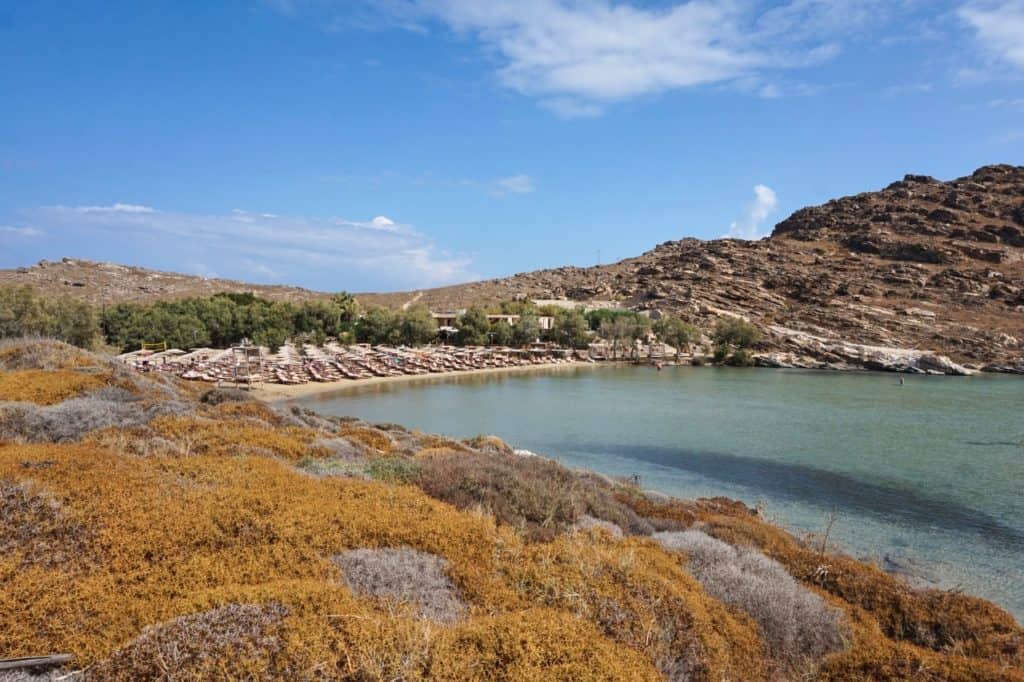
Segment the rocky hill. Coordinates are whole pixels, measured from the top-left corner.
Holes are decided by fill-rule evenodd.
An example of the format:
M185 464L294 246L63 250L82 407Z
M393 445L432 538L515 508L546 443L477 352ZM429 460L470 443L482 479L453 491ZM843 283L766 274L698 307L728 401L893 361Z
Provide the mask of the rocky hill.
M608 265L586 268L566 267L420 292L359 295L361 303L397 306L414 299L436 308L452 308L511 299L613 300L630 309L677 313L707 330L723 315L744 316L767 332L760 361L783 366L866 367L960 373L961 367L1024 372L1024 166L986 166L966 177L947 182L912 174L880 191L842 198L798 211L777 225L771 237L758 241L684 239L663 244L638 257ZM268 298L293 300L324 295L298 288L257 286L67 259L12 271L0 271L0 283L28 283L50 292L69 292L98 303L178 297L222 291L253 291Z
M41 261L33 266L0 271L0 285L30 285L45 294L53 295L68 294L97 305L109 305L119 303L150 303L157 300L174 300L183 298L209 296L220 292L239 293L252 293L271 300L297 301L326 297L330 294L289 286L261 285L231 280L157 271L144 268L73 258L64 258L59 261Z
M424 292L422 300L432 306L464 306L475 301L520 298L591 300L616 300L627 308L677 313L707 330L722 315L743 316L766 329L765 360L780 363L898 367L902 361L936 362L930 355L906 353L907 348L934 352L975 368L1020 370L1024 365L1024 167L1002 165L981 168L971 175L949 182L912 174L882 190L844 198L798 211L777 225L771 237L758 241L684 239L665 243L640 256L609 265L586 268L566 267Z

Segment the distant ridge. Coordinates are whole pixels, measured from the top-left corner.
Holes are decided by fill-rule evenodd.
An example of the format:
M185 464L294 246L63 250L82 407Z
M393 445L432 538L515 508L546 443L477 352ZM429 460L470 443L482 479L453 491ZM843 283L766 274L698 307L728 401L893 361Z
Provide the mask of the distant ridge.
M844 343L874 348L922 348L978 368L1024 371L1024 166L996 165L983 167L968 176L947 182L912 174L879 191L860 194L799 210L777 225L770 238L756 241L686 239L665 243L638 257L591 268L565 267L412 293L358 294L360 302L398 307L415 297L432 308L453 308L512 299L614 300L631 309L676 313L707 330L724 314L748 318L768 331L765 349L813 356L823 362L843 363L865 350L839 347ZM303 300L327 295L295 287L254 285L68 259L0 273L0 284L28 283L46 292L65 292L99 303L177 298L226 291L251 291L275 300Z

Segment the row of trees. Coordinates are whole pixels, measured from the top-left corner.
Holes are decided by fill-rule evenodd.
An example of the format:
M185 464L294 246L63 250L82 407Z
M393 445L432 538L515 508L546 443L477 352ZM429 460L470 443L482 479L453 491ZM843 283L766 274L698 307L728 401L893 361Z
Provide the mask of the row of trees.
M103 339L98 317L94 308L87 303L68 297L42 297L30 286L0 287L0 338L34 336L58 339L80 347L92 349L101 345Z
M358 314L358 305L348 294L339 294L327 299L297 303L269 301L250 294L221 293L210 297L157 302L150 304L121 304L106 308L100 313L100 324L107 343L122 349L136 349L144 342L165 341L172 347L185 348L201 346L226 347L246 339L276 349L290 339L307 340L322 344L328 337L349 338Z
M28 335L56 338L90 349L105 344L123 350L138 349L144 342L165 341L172 347L186 348L201 346L227 347L244 339L275 349L290 339L321 344L330 338L376 344L417 346L437 341L441 336L436 321L426 306L414 306L401 311L372 307L360 316L358 303L344 292L327 299L297 303L269 301L250 294L223 293L208 297L140 304L121 304L100 309L69 297L42 297L30 287L0 287L0 338ZM699 329L675 316L663 316L656 321L632 311L596 310L586 313L560 308L538 309L530 302L508 302L500 307L502 313L521 316L516 326L503 321L492 324L484 307L469 308L457 321L457 333L444 335L444 340L461 345L497 345L519 347L541 340L572 348L585 348L596 336L611 343L614 355L653 333L659 340L676 348L677 352L688 351L703 338ZM715 361L738 365L751 364L750 349L761 340L757 327L738 318L720 320L712 335ZM554 317L550 329L541 329L540 315Z

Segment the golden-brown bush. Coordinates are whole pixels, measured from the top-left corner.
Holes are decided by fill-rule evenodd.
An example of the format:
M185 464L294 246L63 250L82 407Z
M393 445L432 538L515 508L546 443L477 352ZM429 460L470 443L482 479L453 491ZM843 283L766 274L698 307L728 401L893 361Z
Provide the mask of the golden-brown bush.
M88 373L76 370L44 370L28 369L19 371L0 372L0 401L18 401L29 402L41 405L52 405L106 385L110 374Z
M560 611L548 609L532 609L518 613L478 619L459 628L442 634L432 653L432 664L429 671L431 679L464 682L503 680L511 682L531 682L539 680L608 681L617 680L633 682L654 681L661 678L650 663L634 651L616 646L608 640L591 624Z
M199 402L202 391L156 377L126 376L115 368L105 381L132 392L130 404L146 418L89 432L81 442L0 445L0 651L5 657L68 650L99 679L142 679L163 675L186 679L658 679L788 679L804 673L826 679L1020 680L1020 627L988 603L945 593L918 593L867 565L843 557L823 556L729 501L655 502L600 478L581 475L540 458L515 458L483 441L451 448L448 441L358 422L280 413L248 400ZM685 569L683 560L643 537L617 538L587 516L613 521L637 534L656 528L678 530L700 521L708 534L735 545L757 547L849 617L851 645L799 672L769 659L755 622L711 597ZM419 617L416 603L354 594L331 558L354 549L377 550L387 557L402 547L437 557L464 605L458 623L444 626ZM368 469L380 461L380 477L409 485L331 476L311 477L294 463L333 460ZM420 479L421 467L453 461L437 490ZM543 531L546 543L525 542L523 518ZM442 446L429 456L411 456L428 445Z
M373 427L363 426L350 426L342 427L339 433L341 436L360 443L376 451L381 454L390 454L394 448L394 441L388 434L381 430Z

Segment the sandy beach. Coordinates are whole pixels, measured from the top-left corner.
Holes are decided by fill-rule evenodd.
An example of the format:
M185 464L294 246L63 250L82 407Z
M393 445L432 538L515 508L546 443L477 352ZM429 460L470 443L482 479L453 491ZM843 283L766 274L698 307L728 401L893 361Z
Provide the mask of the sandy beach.
M407 375L369 378L331 382L312 382L305 384L286 385L282 384L265 384L253 390L253 395L259 399L270 402L277 402L298 399L316 395L340 393L376 385L398 383L437 382L464 377L558 371L597 367L601 364L578 361L553 364L533 365L514 367L477 369L422 375Z

